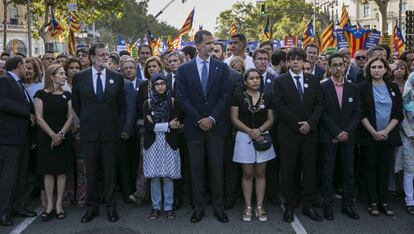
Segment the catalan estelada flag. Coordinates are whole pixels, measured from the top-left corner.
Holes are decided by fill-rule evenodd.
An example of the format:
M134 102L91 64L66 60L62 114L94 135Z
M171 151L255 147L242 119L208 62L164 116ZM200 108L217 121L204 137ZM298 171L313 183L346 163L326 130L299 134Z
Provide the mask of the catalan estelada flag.
M174 50L178 50L180 48L181 44L181 36L179 36L175 38L172 42L172 46Z
M328 48L333 47L336 45L336 41L334 35L334 26L332 21L323 31L320 36L320 42L321 42L320 46L320 50L322 53Z
M53 37L57 36L63 32L64 32L64 28L59 24L55 17L53 8L51 8L51 22L49 23L48 30L51 34L52 38Z
M306 26L305 30L304 31L302 37L302 48L305 48L307 44L308 44L314 41L315 39L315 37L313 25L311 19Z
M155 57L154 52L154 47L156 46L157 42L157 40L154 35L150 30L147 30L148 36L148 42L150 47L153 48L153 54Z
M400 29L397 24L394 27L392 37L392 42L394 50L395 53L399 56L405 49L405 44L403 36Z
M350 52L351 52L352 56L354 55L356 51L361 50L363 50L364 46L364 42L366 38L369 31L370 30L359 29L356 29L347 31L348 32Z
M194 14L195 8L190 12L190 13L181 29L179 33L180 37L181 36L185 34L191 30L193 23Z
M271 35L269 22L269 18L268 16L266 24L264 28L264 40L269 40L271 39Z
M341 16L339 22L339 28L343 29L344 28L351 25L350 20L345 3L343 3L342 8Z
M72 12L69 13L70 30L72 30L74 32L80 32L80 24L79 24L77 16Z
M230 26L230 35L233 36L233 35L237 34L236 29L234 22L232 22Z
M75 56L76 54L76 41L74 33L76 32L80 32L80 25L77 18L73 12L69 12L69 27L68 46L68 50L70 55Z

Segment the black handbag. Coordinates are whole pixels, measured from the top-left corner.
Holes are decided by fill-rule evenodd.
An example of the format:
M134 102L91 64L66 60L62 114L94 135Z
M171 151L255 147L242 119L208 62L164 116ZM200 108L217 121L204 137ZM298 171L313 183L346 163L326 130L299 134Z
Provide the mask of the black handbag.
M272 145L272 139L270 135L270 133L262 133L261 135L264 139L260 141L252 140L253 144L254 147L256 151L264 151L269 150Z

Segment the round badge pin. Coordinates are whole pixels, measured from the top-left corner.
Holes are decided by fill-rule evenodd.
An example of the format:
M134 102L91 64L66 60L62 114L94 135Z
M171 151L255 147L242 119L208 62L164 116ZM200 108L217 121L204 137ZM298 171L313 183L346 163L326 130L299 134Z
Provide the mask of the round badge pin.
M353 98L351 97L347 100L351 103L353 102Z
M151 111L151 115L154 115L154 113L155 112Z
M62 95L62 98L66 99L67 98L66 95Z
M114 80L112 79L110 79L109 82L110 84L114 84Z
M304 88L308 88L308 84L306 82L304 85Z
M391 95L394 96L395 96L395 92L391 92Z
M267 83L271 83L271 79L267 79L266 81Z
M260 108L264 109L265 107L265 105L263 104L259 106L261 107Z

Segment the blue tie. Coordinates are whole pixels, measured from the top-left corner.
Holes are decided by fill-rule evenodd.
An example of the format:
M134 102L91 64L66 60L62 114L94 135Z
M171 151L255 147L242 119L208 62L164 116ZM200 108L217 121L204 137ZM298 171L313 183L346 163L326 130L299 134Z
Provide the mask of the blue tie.
M204 61L202 62L203 64L201 78L201 83L204 95L206 98L207 92L207 88L208 76L208 72L207 65L208 61Z
M103 85L101 79L101 73L97 73L98 78L97 79L96 90L96 94L98 101L101 101L103 97Z
M298 76L293 77L296 79L296 86L298 91L299 97L302 103L303 99L303 93L302 86L299 80L299 79L302 77Z

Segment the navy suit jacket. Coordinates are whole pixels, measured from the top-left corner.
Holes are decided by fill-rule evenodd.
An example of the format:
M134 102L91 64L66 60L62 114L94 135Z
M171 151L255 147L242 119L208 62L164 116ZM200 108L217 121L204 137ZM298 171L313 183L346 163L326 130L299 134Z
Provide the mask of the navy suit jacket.
M337 137L340 132L344 131L348 133L349 139L344 144L355 144L356 138L356 130L359 125L361 117L360 97L358 87L354 84L347 81L344 81L342 101L341 100L342 107L340 108L336 91L333 83L330 79L321 83L322 92L324 99L324 110L321 118L320 131L320 139L322 143L332 143L332 140Z
M230 91L229 68L226 64L211 57L210 61L209 74L207 85L207 93L206 97L204 96L197 67L196 60L194 59L187 63L180 66L176 74L176 96L180 104L182 110L185 115L184 122L184 134L187 139L199 139L205 133L197 126L197 122L203 118L211 116L215 119L216 123L210 131L216 136L223 137L228 133L229 121L227 112L230 98Z
M261 79L260 89L263 90L263 95L268 97L270 98L272 97L273 89L273 81L275 78L275 76L268 72L267 71L266 76L262 81Z
M364 73L363 69L360 68L356 66L351 64L346 78L348 80L355 84L358 84L363 82L364 80Z
M318 65L316 63L315 68L315 72L314 76L318 78L319 82L320 81L323 79L324 79L325 70Z
M133 136L135 131L134 130L136 120L137 116L136 103L136 96L137 92L134 87L133 82L132 82L128 80L124 79L125 104L121 112L120 119L120 133L124 132L128 134L129 136Z
M13 145L17 146L25 144L25 142L28 132L30 122L29 120L31 112L29 103L26 98L25 94L19 89L19 84L8 74L0 77L0 145Z

